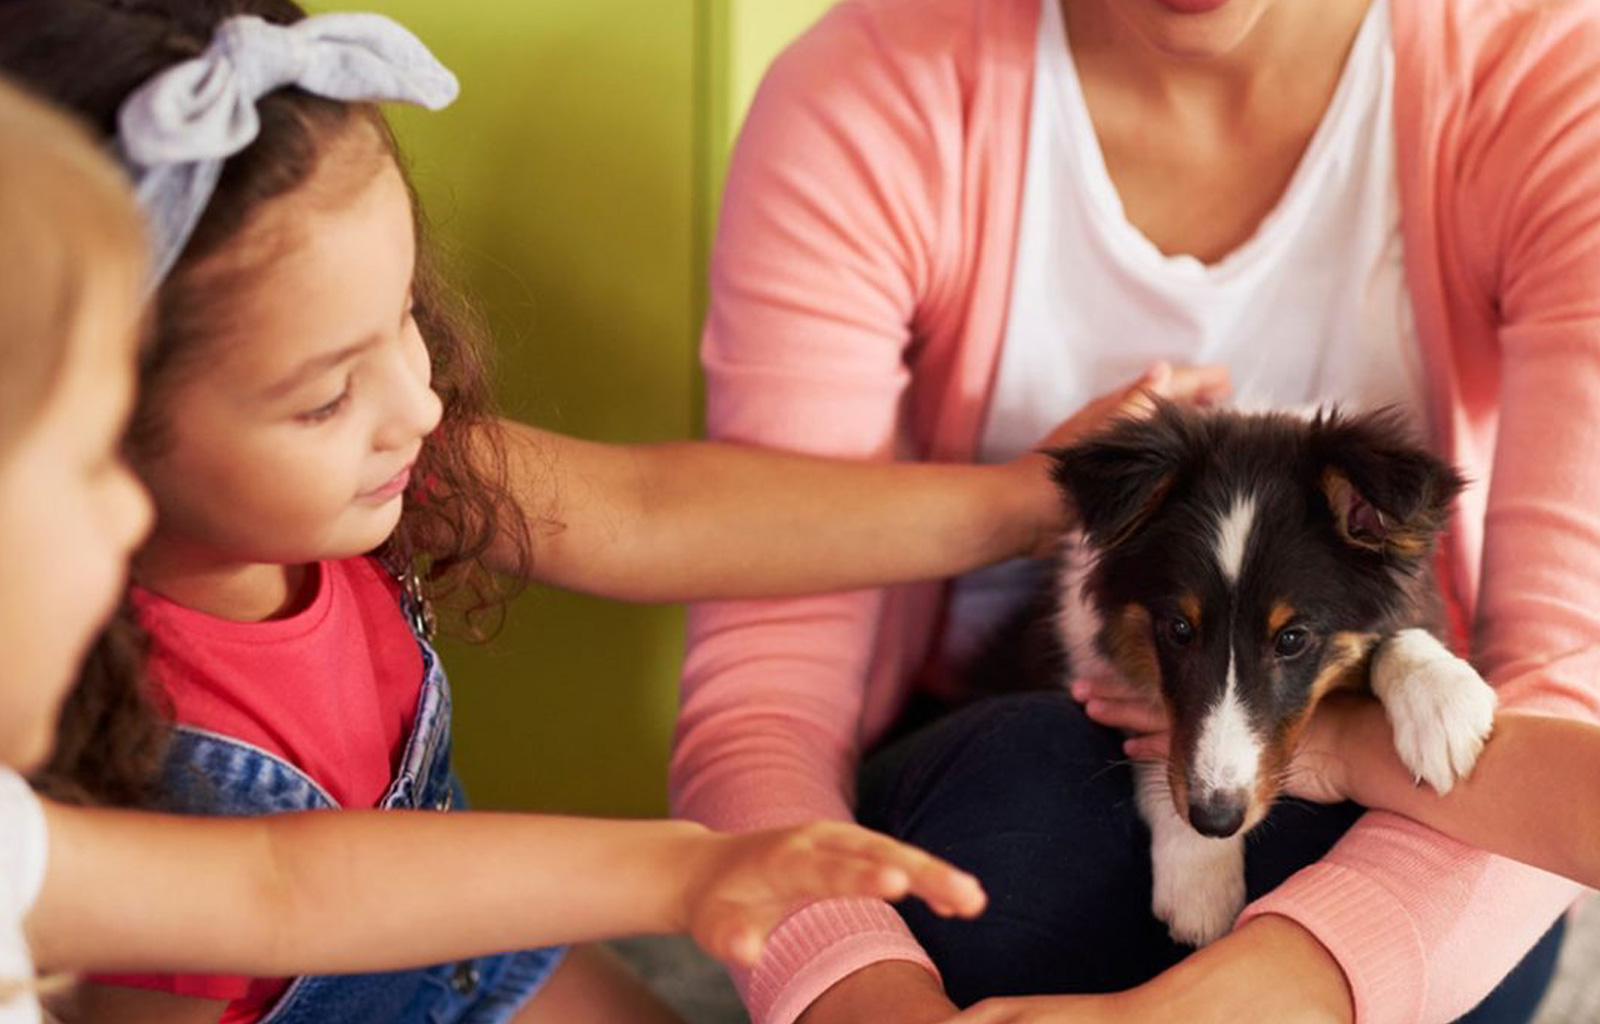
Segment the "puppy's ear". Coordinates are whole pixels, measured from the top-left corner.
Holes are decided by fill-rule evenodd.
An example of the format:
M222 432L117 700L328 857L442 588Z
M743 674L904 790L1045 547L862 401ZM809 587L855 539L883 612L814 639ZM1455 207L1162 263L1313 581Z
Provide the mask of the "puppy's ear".
M1389 409L1352 418L1333 412L1319 414L1311 427L1319 479L1315 482L1327 499L1339 537L1354 547L1410 561L1422 560L1447 524L1453 502L1467 482L1457 471L1411 439L1410 432L1396 411Z
M1127 538L1157 508L1174 483L1191 450L1195 427L1188 416L1172 404L1159 401L1155 412L1147 418L1118 420L1105 430L1072 445L1046 452L1055 461L1053 476L1070 511L1092 541L1103 550Z

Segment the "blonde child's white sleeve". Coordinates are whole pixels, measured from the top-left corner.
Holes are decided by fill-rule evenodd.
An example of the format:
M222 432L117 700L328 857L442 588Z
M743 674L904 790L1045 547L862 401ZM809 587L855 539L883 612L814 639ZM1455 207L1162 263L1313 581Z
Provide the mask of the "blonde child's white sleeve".
M0 768L0 1024L33 1024L41 1020L40 1009L32 987L34 971L21 924L40 895L46 870L48 851L47 829L42 805L26 782L12 770Z
M25 780L11 770L0 768L0 871L3 875L10 912L16 914L19 920L31 909L42 888L48 855L48 839L43 809L39 800Z

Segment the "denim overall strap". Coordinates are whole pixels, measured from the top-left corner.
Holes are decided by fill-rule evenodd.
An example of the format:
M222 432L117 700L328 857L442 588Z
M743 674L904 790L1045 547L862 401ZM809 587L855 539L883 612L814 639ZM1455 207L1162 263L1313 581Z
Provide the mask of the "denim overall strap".
M562 947L487 956L414 970L358 975L298 977L258 1024L506 1024L550 976L566 951ZM182 725L175 730L163 773L162 808L184 814L251 815L338 807L330 795L300 769L265 750L226 736ZM416 634L425 669L412 729L389 788L378 806L384 809L458 809L466 806L461 787L451 768L451 702L448 681L438 656L423 634L431 622L414 600L402 600L402 609ZM420 876L404 884L428 885L430 880Z
M506 1024L550 976L566 951L562 947L487 956L410 971L350 976L305 976L298 979L259 1024ZM378 806L387 809L464 809L463 789L451 770L451 701L447 677L435 651L419 632L418 641L424 660L425 676L411 733L390 789ZM416 628L423 621L418 615L410 619Z
M158 808L175 813L238 816L337 808L337 802L313 779L293 765L260 748L231 737L190 726L176 726L168 746L162 772Z

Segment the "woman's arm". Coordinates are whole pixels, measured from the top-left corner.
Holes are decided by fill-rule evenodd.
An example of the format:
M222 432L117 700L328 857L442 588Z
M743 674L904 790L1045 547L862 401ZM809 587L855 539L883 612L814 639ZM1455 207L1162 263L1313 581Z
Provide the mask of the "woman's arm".
M1469 774L1443 795L1412 777L1396 752L1392 727L1383 706L1373 697L1337 692L1323 699L1300 738L1285 788L1290 795L1326 804L1348 800L1369 808L1401 814L1460 841L1596 888L1600 888L1600 773L1600 724L1536 714L1502 713L1496 716L1493 732ZM1101 723L1138 734L1124 743L1125 753L1138 760L1158 760L1167 756L1169 736L1164 711L1110 682L1084 680L1074 687L1088 701L1087 714Z
M1559 874L1593 888L1600 888L1600 773L1600 726L1576 720L1503 712L1470 775L1442 796L1412 779L1395 753L1391 727L1380 704L1370 699L1337 694L1319 707L1296 759L1289 791L1311 799L1350 799L1362 805L1403 814L1463 842Z
M606 597L634 601L687 601L829 592L947 577L1008 558L1042 553L1066 525L1066 513L1049 473L1049 460L1037 451L996 466L858 461L822 458L720 442L620 445L585 441L510 422L499 424L514 499L525 514L534 542L533 576L545 582ZM1119 416L1146 410L1151 393L1179 402L1217 401L1228 389L1225 367L1172 369L1163 363L1076 413L1040 442L1040 449L1066 444Z
M25 924L36 961L45 968L111 971L177 970L267 976L385 970L509 949L635 934L687 931L714 956L747 965L757 959L765 936L796 901L841 896L922 897L941 912L975 915L984 903L978 883L929 855L852 825L825 824L729 837L683 822L608 821L521 815L340 811L221 821L46 805L50 852L43 890ZM419 874L432 880L425 887L402 883Z
M1170 1024L1234 1024L1239 1021L1270 1021L1274 1024L1349 1024L1355 1019L1351 995L1338 963L1307 930L1288 919L1265 914L1198 951L1148 983L1126 992L1104 995L989 999L950 1020L950 1024Z

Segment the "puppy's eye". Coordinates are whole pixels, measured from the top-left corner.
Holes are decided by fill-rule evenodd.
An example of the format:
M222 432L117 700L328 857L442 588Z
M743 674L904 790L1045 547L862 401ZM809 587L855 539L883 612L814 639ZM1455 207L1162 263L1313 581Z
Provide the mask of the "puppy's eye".
M1167 639L1176 647L1187 647L1194 639L1194 627L1187 619L1180 616L1174 616L1166 620L1163 628Z
M1309 645L1310 635L1308 631L1300 627L1288 627L1278 633L1274 643L1274 653L1278 658L1287 660L1297 657L1305 651Z

